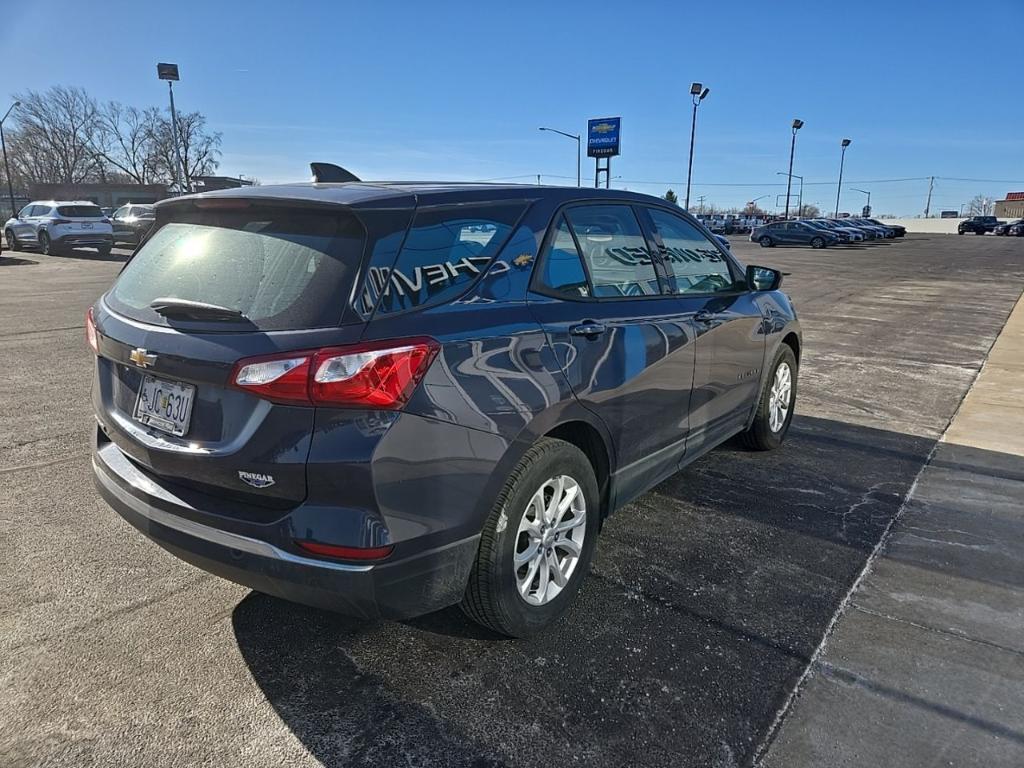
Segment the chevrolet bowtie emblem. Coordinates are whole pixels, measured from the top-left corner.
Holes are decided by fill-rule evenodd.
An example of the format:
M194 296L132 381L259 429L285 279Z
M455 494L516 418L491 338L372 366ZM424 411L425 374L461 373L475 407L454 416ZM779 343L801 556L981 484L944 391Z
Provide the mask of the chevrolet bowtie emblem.
M130 361L142 368L150 367L156 363L156 355L147 353L147 350L143 348L137 348L132 350L129 356Z

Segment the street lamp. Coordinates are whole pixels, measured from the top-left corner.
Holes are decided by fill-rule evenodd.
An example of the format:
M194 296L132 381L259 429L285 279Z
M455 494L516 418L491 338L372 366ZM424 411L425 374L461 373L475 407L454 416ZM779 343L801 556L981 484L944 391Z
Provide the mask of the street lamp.
M866 207L870 210L870 203L871 193L872 192L854 188L851 188L851 191L859 192L865 194L867 197Z
M0 147L2 147L2 152L11 208L11 216L14 217L17 213L14 199L11 175L9 167L3 130L3 124L14 109L20 106L20 101L15 101L8 109L2 118L0 118Z
M792 178L796 178L800 180L800 185L798 195L798 215L802 214L802 199L803 183L804 177L796 174L781 172L777 172L776 175L783 175ZM787 200L786 210L787 212L786 217L788 220L788 206L789 194L787 189ZM776 200L776 206L779 204Z
M784 218L788 219L790 197L791 192L792 169L795 150L795 140L798 130L802 128L805 123L799 119L794 119L792 123L792 134L791 149L789 165L789 172L788 176L786 201Z
M191 191L187 171L182 161L179 143L180 138L173 96L173 82L179 80L178 64L158 63L158 79L167 80L169 88L170 108L172 120L173 141L176 155L177 165L175 176L182 172L181 180L178 185L179 195L185 186L189 188L185 191Z
M694 152L695 126L698 106L709 93L709 88L704 87L698 82L691 83L690 93L693 104L693 108L691 130L691 138L690 142L687 184L684 210L689 210L693 156Z
M841 186L846 148L851 144L851 140L845 137L841 142L841 162L839 176L839 181L837 187L837 197L834 218L838 218L840 203Z
M580 168L581 158L581 136L577 134L572 134L555 129L546 127L541 127L537 130L552 132L575 140L577 144L577 186L581 187L581 172Z

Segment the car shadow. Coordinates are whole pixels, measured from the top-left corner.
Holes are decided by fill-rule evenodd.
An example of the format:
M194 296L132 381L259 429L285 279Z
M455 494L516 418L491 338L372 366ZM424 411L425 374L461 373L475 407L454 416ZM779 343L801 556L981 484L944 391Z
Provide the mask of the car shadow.
M72 249L61 252L57 258L69 258L78 260L110 262L127 261L131 252L125 253L112 252L108 255L103 255L94 249Z
M37 261L16 256L11 256L0 254L0 266L11 266L34 265L38 264L38 261Z
M252 593L234 608L233 623L240 652L270 703L319 762L347 766L536 764L570 762L596 766L645 765L746 764L807 664L840 603L900 506L934 444L934 440L798 415L783 449L759 454L728 443L667 480L607 520L593 568L566 617L536 638L512 641L473 624L456 607L410 621L366 623Z

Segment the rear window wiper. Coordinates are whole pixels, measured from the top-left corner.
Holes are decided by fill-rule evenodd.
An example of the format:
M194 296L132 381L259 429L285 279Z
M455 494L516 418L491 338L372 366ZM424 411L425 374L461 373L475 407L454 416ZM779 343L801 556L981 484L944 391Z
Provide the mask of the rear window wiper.
M157 298L150 303L150 308L164 317L180 319L211 320L249 320L240 310L214 304L175 298Z

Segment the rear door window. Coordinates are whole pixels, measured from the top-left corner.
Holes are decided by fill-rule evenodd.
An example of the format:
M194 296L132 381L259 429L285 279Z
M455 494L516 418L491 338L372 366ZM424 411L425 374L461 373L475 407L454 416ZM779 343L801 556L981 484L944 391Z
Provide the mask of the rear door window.
M241 312L253 330L289 330L333 326L338 324L361 261L366 234L354 215L337 211L315 212L256 206L239 210L192 210L172 213L173 219L159 228L127 264L106 300L115 311L139 321L167 325L167 320L149 306L158 298L174 298L217 305ZM207 321L212 329L217 329L217 321Z
M578 242L589 273L594 296L601 298L615 297L619 298L658 295L661 291L651 252L632 208L625 205L585 205L567 209L566 215Z
M417 211L393 268L386 276L377 312L383 314L430 306L451 300L462 294L475 281L502 247L527 205L523 200L490 204L432 207L422 208Z

